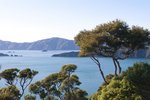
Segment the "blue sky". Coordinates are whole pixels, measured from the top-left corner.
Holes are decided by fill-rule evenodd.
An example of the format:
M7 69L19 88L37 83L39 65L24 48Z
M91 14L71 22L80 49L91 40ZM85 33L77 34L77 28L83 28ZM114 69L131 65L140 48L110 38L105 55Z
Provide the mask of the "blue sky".
M34 41L46 38L56 37L60 37L69 39L73 39L75 35L77 35L81 30L94 28L96 25L104 23L116 19L120 19L127 22L130 25L139 25L149 29L150 27L150 0L0 0L0 40L7 40L17 42L27 42Z

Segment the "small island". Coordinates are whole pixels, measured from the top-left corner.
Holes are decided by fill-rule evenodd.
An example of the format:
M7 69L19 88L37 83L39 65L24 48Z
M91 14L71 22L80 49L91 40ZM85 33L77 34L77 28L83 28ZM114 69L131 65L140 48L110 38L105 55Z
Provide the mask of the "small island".
M0 57L6 56L10 56L8 54L0 53Z
M77 52L71 51L73 52L68 52L57 54L52 55L52 57L79 57L79 52Z
M0 52L0 57L6 57L10 56L11 57L22 57L22 55L18 55L14 54L16 55L10 54L12 55L1 53Z
M43 50L42 51L42 52L46 52L49 51L45 49Z

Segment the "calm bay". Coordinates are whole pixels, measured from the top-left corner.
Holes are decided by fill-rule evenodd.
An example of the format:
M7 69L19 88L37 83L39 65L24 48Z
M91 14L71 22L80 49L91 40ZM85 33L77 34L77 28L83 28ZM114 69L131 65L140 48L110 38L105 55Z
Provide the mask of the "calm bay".
M96 91L102 83L103 81L97 67L93 61L88 57L50 57L54 54L57 54L65 52L69 52L67 51L49 51L45 52L39 51L29 50L31 51L25 50L11 50L11 52L10 54L9 50L1 50L0 52L14 55L22 55L22 57L0 57L0 59L1 71L5 69L12 68L16 68L20 69L31 68L31 69L39 71L38 75L34 78L33 82L37 81L42 79L48 75L59 71L64 64L74 64L78 66L78 67L75 73L76 74L79 76L80 80L82 83L80 87L88 92L89 96L90 95L96 92ZM106 76L108 74L114 73L114 66L111 58L99 58L100 62L101 62L102 68ZM137 62L146 62L150 63L150 59L138 58L131 58L124 60L120 61L121 65L123 70L127 69L127 68ZM0 87L4 87L5 85L4 80L0 81Z

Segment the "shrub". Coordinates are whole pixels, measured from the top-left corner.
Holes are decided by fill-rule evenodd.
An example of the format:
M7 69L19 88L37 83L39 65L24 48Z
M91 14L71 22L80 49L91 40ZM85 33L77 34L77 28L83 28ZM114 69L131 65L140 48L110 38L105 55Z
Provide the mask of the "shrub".
M102 84L97 92L90 97L89 100L150 100L150 96L149 98L150 92L150 65L146 63L137 63L130 67L119 76L116 76L110 75L106 77L106 80L110 80L108 81L109 83L107 84Z

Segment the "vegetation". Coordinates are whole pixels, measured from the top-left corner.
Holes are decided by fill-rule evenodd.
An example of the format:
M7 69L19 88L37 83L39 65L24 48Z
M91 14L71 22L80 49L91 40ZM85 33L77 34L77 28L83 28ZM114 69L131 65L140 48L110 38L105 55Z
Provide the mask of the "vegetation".
M40 98L44 100L87 100L87 92L83 90L82 90L78 87L81 83L77 75L73 74L75 71L77 67L78 66L71 64L67 64L69 65L64 65L60 71L61 72L51 74L42 80L40 81L38 81L33 84L31 84L33 77L39 72L30 69L28 68L20 71L20 70L16 68L8 69L5 70L0 73L0 78L5 80L6 82L7 87L3 88L0 88L0 99L3 100L20 100L24 94L25 89L30 85L29 90L31 93L31 94L25 95L24 98L26 100L35 100L37 95L39 95ZM21 87L16 87L19 85ZM36 94L36 95L30 95L32 94Z
M52 57L78 57L79 56L79 52L77 52L71 51L73 52L69 52L57 54L52 55Z
M108 83L109 84L104 84L101 86L100 87L98 91L89 98L89 100L148 100L150 99L149 94L150 96L150 65L146 63L137 63L130 67L125 71L120 75L122 76L111 76L113 75L107 76L106 80L107 79L109 80Z
M24 96L24 100L36 100L36 96L40 97L40 99L45 100L103 100L150 100L150 73L150 65L146 63L137 63L130 67L125 71L121 72L121 67L119 61L127 58L132 55L136 51L144 47L150 43L150 31L141 27L137 26L129 27L125 22L118 20L99 25L95 29L91 30L85 30L80 32L75 38L76 42L80 47L80 56L89 56L97 65L104 81L104 82L100 87L98 91L94 94L91 97L87 98L87 92L79 88L81 83L78 76L74 74L74 73L77 68L77 66L73 64L68 64L63 66L59 72L51 74L41 80L31 84L33 79L39 72L27 68L23 70L20 70L16 68L6 69L0 73L0 79L5 80L7 87L0 88L0 100L20 100ZM98 58L99 56L110 57L112 58L115 67L115 71L114 75L112 74L105 76L101 68L101 64ZM28 86L30 94L24 95L24 93Z
M130 67L125 71L124 71L118 76L113 75L111 74L106 76L105 80L109 83L104 83L102 84L97 92L88 98L87 97L87 92L83 90L82 90L78 87L81 83L77 75L73 74L78 66L71 64L64 65L61 69L60 72L51 74L43 79L34 83L29 86L30 82L37 73L36 71L32 71L29 69L25 69L20 71L17 69L9 69L5 70L0 74L2 79L6 79L5 80L8 86L4 88L0 88L0 100L20 100L23 95L23 90L26 89L25 87L28 86L31 94L25 95L24 98L26 100L36 100L36 96L38 95L42 100L148 100L150 99L149 94L150 96L150 65L146 63L137 63ZM19 90L18 90L16 82L17 78L20 83L21 87L23 87L23 89ZM23 86L22 82L27 82L26 86L25 84ZM28 78L28 83L27 81Z
M25 96L24 99L27 100L36 100L36 97L32 95L29 95L29 94Z
M55 73L51 74L42 80L34 83L35 84L31 84L29 89L31 93L38 95L39 95L40 98L46 100L87 100L87 95L86 91L81 90L78 86L82 83L79 80L78 76L73 74L74 71L76 70L77 66L72 64L67 64L69 65L64 65L59 73Z
M14 86L9 86L5 88L0 88L0 100L19 100L20 96L20 91Z
M20 71L20 70L16 68L11 68L13 69L7 69L1 72L0 74L0 78L5 80L6 81L6 85L9 87L3 88L1 90L1 98L13 98L11 99L10 100L20 100L20 99L24 94L25 89L29 86L32 81L34 77L38 72L30 69L28 68L25 69ZM18 84L20 87L17 88ZM5 100L9 100L10 99L3 99ZM18 88L22 90L19 91Z
M142 95L143 99L144 100L150 100L150 95L149 97L150 93L150 65L146 63L137 63L132 66L134 67L129 67L127 71L123 72L123 77L124 77L128 78L126 79L133 83L134 86L139 88L138 89L138 90L141 95Z
M110 100L114 99L117 100L138 100L142 98L138 93L136 87L129 81L123 78L119 79L120 78L113 78L109 84L103 87L101 91L101 95L98 96L98 100Z
M100 62L97 57L98 56L111 57L113 61L115 68L115 75L121 74L121 67L119 61L120 60L126 59L128 57L136 51L140 49L146 47L144 46L150 42L149 34L150 36L150 31L139 26L133 26L130 28L126 23L126 22L118 20L114 20L116 21L113 21L96 26L96 28L91 30L85 30L80 32L75 38L76 42L80 47L80 55L83 56L90 56L92 60L96 63L102 76L102 77L107 84L103 71L102 71Z
M3 56L10 56L7 54L0 53L0 57Z

